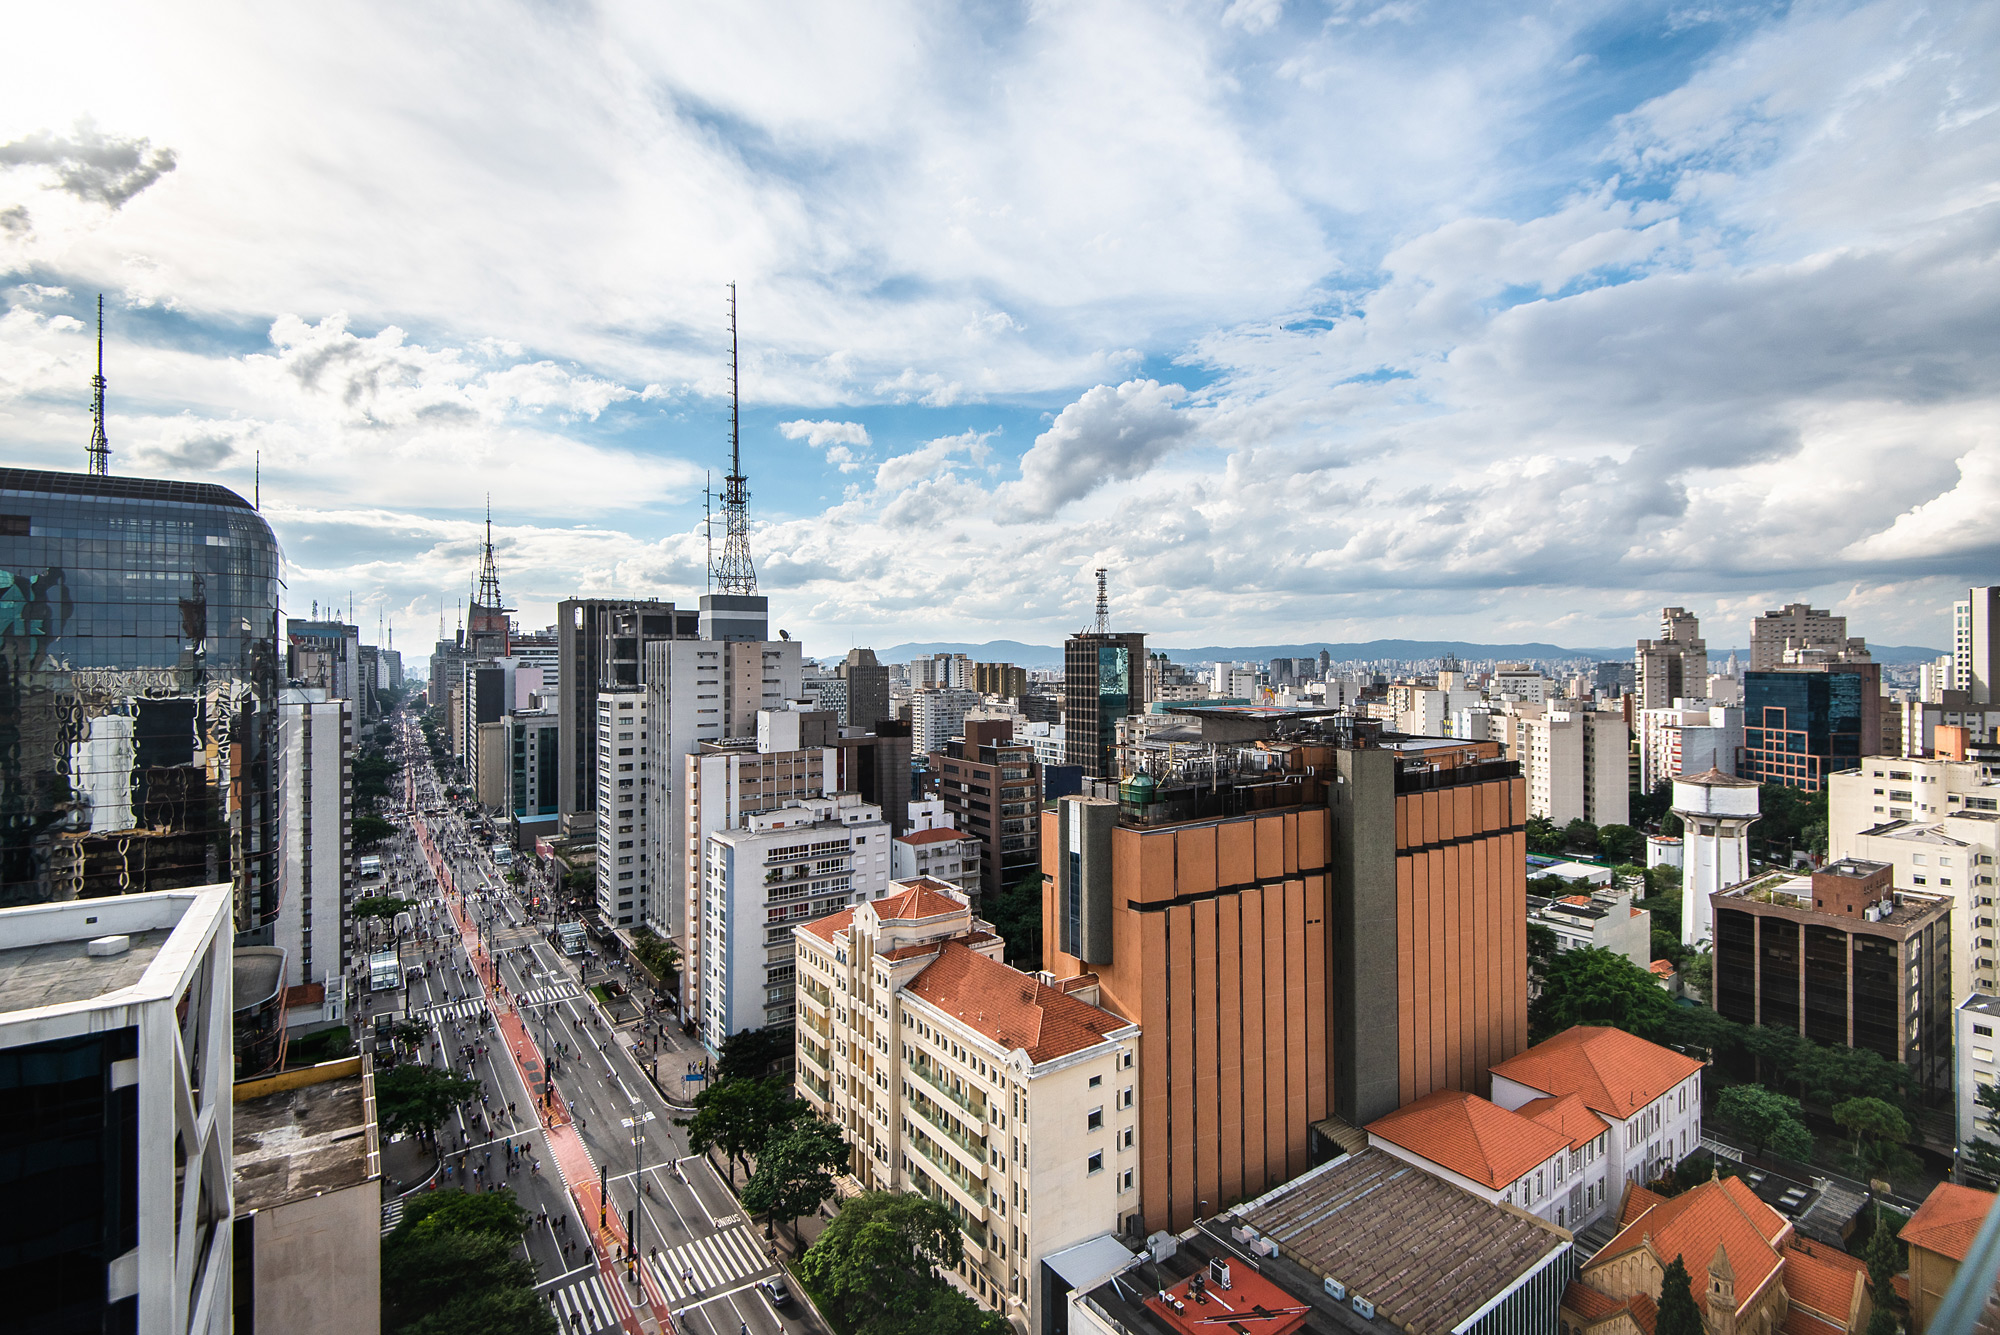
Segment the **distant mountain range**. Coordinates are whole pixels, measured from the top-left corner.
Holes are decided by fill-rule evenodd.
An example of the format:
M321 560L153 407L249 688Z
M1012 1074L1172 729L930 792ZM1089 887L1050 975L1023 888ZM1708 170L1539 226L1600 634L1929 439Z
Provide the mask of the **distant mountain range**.
M1465 660L1630 660L1634 648L1571 648L1538 642L1494 644L1468 642L1385 639L1356 643L1316 643L1242 646L1161 647L1170 660L1181 663L1240 661L1314 657L1324 648L1333 660L1419 660L1439 658L1450 652ZM1062 664L1062 648L996 639L980 644L960 642L904 643L875 651L880 662L904 662L941 653L963 653L976 661L1009 663L1026 668L1059 668ZM1929 662L1945 651L1925 647L1875 645L1870 647L1876 661L1889 665ZM1744 665L1749 657L1748 648L1710 648L1710 663L1723 665L1732 651Z

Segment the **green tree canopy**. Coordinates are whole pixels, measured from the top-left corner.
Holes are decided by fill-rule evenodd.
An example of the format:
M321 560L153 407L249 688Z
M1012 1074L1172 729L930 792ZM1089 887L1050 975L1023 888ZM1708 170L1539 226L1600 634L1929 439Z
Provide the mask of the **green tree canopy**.
M675 1124L688 1130L690 1147L698 1153L720 1148L732 1165L739 1165L751 1154L757 1152L783 1126L809 1113L808 1106L791 1094L789 1085L780 1080L740 1078L719 1081L697 1095L694 1101L695 1113L690 1119L675 1118Z
M1964 1164L1973 1172L1990 1182L2000 1183L2000 1083L1985 1082L1979 1085L1975 1098L1974 1124Z
M1040 969L1042 938L1042 883L1039 869L1025 875L985 903L986 914L994 924L994 931L1005 940L1005 962L1025 971Z
M937 1295L951 1291L937 1271L957 1266L963 1256L963 1241L955 1218L942 1203L908 1193L870 1192L849 1200L801 1258L797 1271L837 1325L861 1335L901 1335L935 1328L927 1323L935 1309L948 1310Z
M1705 1335L1701 1315L1693 1295L1690 1277L1681 1255L1677 1254L1663 1272L1660 1298L1657 1309L1654 1335Z
M364 849L379 845L394 833L394 826L386 819L370 814L357 814L351 820L351 831L356 848Z
M1599 827L1596 832L1598 850L1604 858L1615 863L1632 863L1642 857L1645 851L1645 837L1629 825L1621 824L1610 824Z
M460 1103L479 1096L479 1083L427 1065L411 1063L397 1066L375 1076L378 1117L383 1132L388 1135L413 1133L428 1139Z
M1870 1296L1877 1313L1887 1313L1893 1320L1907 1312L1907 1305L1894 1289L1893 1278L1904 1268L1905 1259L1894 1230L1883 1216L1878 1201L1874 1226L1862 1256L1868 1267ZM1876 1329L1871 1317L1870 1330Z
M782 1029L745 1029L725 1037L718 1052L715 1069L718 1080L765 1079L781 1063L789 1063L793 1056L794 1039L789 1031Z
M349 911L351 917L392 919L397 914L411 907L410 901L398 897L386 895L363 896L353 901Z
M1599 847L1599 828L1580 816L1571 820L1563 830L1563 835L1566 846L1583 852L1595 852Z
M774 1131L758 1152L757 1168L740 1194L746 1209L795 1225L797 1220L817 1210L836 1195L835 1175L846 1170L851 1153L838 1128L814 1116L804 1116Z
M1525 829L1528 852L1544 855L1555 855L1563 851L1565 841L1564 836L1547 817L1532 816L1527 820Z
M1557 954L1543 969L1541 994L1530 1004L1530 1034L1538 1040L1580 1024L1615 1027L1643 1037L1652 1037L1664 1029L1673 1004L1649 972L1619 954L1596 947L1581 947Z
M419 1193L406 1200L403 1216L397 1228L417 1231L448 1231L490 1234L510 1240L520 1240L527 1226L528 1214L518 1203L512 1189L503 1187L495 1191L472 1193L457 1189L444 1189Z
M1814 1140L1803 1121L1799 1100L1752 1083L1725 1088L1718 1100L1717 1112L1725 1122L1752 1141L1760 1158L1769 1148L1786 1158L1809 1162Z

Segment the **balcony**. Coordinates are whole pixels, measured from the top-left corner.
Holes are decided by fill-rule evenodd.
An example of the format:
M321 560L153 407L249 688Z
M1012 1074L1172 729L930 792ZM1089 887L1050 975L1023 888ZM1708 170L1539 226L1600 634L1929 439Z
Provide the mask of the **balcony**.
M930 1143L920 1133L908 1136L908 1146L928 1163L944 1175L944 1179L966 1194L967 1198L975 1202L983 1202L985 1190L982 1180L973 1178L954 1162L948 1153Z
M987 1161L988 1147L983 1137L974 1137L948 1124L955 1121L928 1099L919 1094L910 1099L910 1106L925 1123L925 1129L944 1137L970 1157L972 1163L984 1168Z
M801 1040L795 1044L795 1051L823 1071L831 1073L830 1059L825 1048Z
M986 1111L983 1101L975 1103L966 1096L952 1089L941 1072L920 1058L909 1063L908 1068L930 1088L936 1090L952 1105L962 1110L978 1123L978 1132L982 1137L985 1133Z

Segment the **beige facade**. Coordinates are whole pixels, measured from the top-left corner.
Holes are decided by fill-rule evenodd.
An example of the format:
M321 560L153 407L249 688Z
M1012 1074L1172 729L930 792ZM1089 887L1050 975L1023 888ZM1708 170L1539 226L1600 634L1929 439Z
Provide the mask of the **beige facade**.
M1138 1209L1138 1027L1096 1005L1088 987L1064 991L1001 963L1002 942L953 889L939 881L894 886L888 896L798 927L797 1090L818 1114L839 1125L853 1148L852 1170L864 1188L920 1192L947 1205L964 1233L966 1262L949 1277L963 1290L1025 1331L1039 1327L1041 1258L1094 1237L1136 1229Z

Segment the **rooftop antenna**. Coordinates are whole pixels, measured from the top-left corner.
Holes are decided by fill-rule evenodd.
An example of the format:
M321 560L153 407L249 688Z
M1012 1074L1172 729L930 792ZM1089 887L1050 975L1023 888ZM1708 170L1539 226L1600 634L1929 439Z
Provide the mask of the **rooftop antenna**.
M108 475L108 458L110 451L105 426L105 413L104 402L106 382L103 372L103 297L100 292L97 301L97 370L92 379L93 399L93 430L91 442L88 448L89 471L92 475L103 476Z
M482 562L478 578L478 602L496 612L505 610L499 587L491 534L491 513L490 492L486 500L485 539Z
M1107 572L1105 568L1097 568L1095 572L1097 588L1095 611L1095 633L1101 636L1109 634L1108 599L1106 579Z
M253 491L253 508L261 511L261 449L254 452Z
M747 509L747 481L742 472L740 460L740 371L738 341L736 283L729 285L731 400L730 432L731 472L726 476L722 499L725 524L725 542L720 561L711 565L711 582L716 591L726 594L754 595L757 589L756 576L749 545Z
M704 503L704 527L707 552L707 563L708 592L714 592L715 564L713 537L713 502L715 494L712 485L712 470L705 470Z

